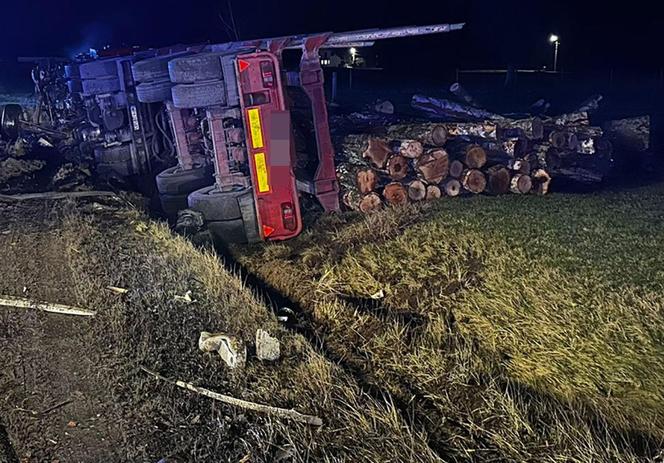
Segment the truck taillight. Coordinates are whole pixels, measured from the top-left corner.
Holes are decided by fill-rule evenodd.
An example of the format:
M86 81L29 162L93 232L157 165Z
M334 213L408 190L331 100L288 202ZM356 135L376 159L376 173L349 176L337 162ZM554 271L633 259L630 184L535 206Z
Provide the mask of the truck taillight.
M274 72L274 64L270 61L262 61L260 64L261 73L264 87L268 88L272 88L275 84L274 79L275 79Z
M295 211L292 203L282 203L281 207L282 211L282 219L284 227L288 230L293 231L297 229L296 216Z

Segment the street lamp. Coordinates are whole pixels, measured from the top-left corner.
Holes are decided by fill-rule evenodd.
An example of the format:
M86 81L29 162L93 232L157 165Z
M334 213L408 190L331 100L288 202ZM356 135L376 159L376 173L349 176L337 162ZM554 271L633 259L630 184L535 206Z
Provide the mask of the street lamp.
M553 72L557 72L558 57L560 40L559 41L559 37L555 34L551 34L549 38L550 44L551 42L554 46L554 61Z
M355 47L351 47L353 48L350 48L350 52L352 59L352 65L354 65L356 60L357 53L357 49Z

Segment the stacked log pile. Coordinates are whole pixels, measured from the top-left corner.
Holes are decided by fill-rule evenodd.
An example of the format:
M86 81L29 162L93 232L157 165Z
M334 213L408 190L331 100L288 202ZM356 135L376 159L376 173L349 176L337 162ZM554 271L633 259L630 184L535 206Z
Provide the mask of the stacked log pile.
M442 115L440 122L404 122L388 125L370 134L353 134L341 138L337 150L343 157L343 162L338 163L338 175L341 186L343 203L351 209L369 213L386 205L399 206L407 203L468 195L538 194L543 196L549 192L552 179L567 178L583 182L601 181L603 169L595 165L611 158L611 145L600 127L591 126L587 112L576 112L552 118L531 117L516 119L493 115L486 111L457 103L416 96L413 104Z

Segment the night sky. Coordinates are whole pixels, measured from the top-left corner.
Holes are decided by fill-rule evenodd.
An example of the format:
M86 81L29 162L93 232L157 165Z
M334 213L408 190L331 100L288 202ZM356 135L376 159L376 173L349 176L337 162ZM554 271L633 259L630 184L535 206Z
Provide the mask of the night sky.
M408 54L418 61L436 67L475 67L514 66L539 68L551 62L552 48L546 39L552 31L561 37L561 68L575 71L611 67L620 69L637 68L657 69L664 65L664 15L654 1L616 1L550 0L545 2L533 0L435 0L431 1L409 0L402 2L343 0L282 1L231 0L242 38L249 38L331 30L338 31L378 27L445 22L468 22L464 32L423 39L402 41L378 48L380 52L388 56ZM180 42L190 43L200 41L222 42L229 40L217 15L227 9L227 0L67 0L3 0L0 54L6 61L20 55L71 55L77 51L106 44L139 44L147 46L160 46Z

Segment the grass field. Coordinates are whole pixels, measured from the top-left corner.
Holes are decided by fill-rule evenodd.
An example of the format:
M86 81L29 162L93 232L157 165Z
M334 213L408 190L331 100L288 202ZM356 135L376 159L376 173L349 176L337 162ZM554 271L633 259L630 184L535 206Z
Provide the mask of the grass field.
M85 319L0 307L0 438L0 462L7 447L5 430L15 454L6 461L155 462L165 457L169 463L196 461L260 462L345 461L438 461L421 432L411 430L388 397L375 397L366 393L354 377L324 357L301 336L281 327L269 308L234 274L226 270L213 252L197 249L187 240L173 235L165 224L157 224L119 201L0 203L0 293L98 310L96 318ZM325 424L321 429L229 407L153 379L138 369L143 365L167 376L239 398L320 416ZM218 355L200 353L197 343L200 331L223 332L239 336L249 344L250 356L245 370L229 372ZM283 357L276 363L261 363L251 353L255 332L260 327L280 339ZM109 285L129 290L124 296L107 290ZM191 304L176 299L191 290Z
M292 242L231 250L240 263L301 306L327 349L346 369L360 375L369 387L390 395L414 429L426 434L427 443L443 459L482 461L640 461L663 458L664 423L664 184L631 190L580 195L557 194L546 197L476 197L378 213L366 218L354 215L330 216L316 220L302 236ZM377 301L371 297L382 290L384 298Z

